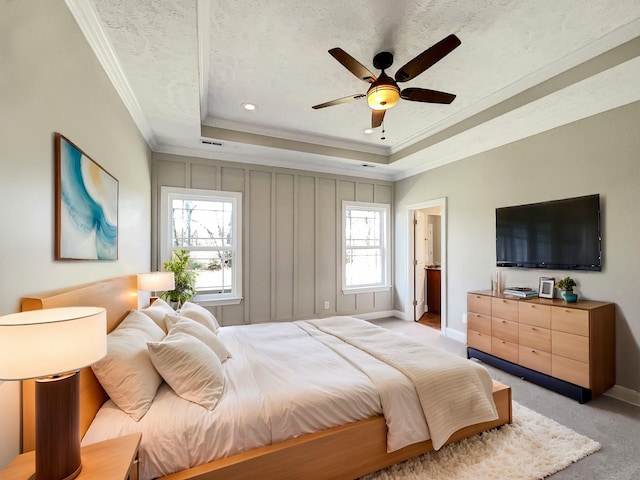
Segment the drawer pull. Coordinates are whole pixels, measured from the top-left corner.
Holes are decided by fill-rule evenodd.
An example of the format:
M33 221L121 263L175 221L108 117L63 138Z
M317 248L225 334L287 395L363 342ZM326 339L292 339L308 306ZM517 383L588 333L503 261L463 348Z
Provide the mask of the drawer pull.
M503 344L506 342L503 340L501 340L501 343Z
M506 324L506 321L504 320L501 321L503 322L501 323Z
M531 327L532 332L533 331L536 331L536 328L535 327Z

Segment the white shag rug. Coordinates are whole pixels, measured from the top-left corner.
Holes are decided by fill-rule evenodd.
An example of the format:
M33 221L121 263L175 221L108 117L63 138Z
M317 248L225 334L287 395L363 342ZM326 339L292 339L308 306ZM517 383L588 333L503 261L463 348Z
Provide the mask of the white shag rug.
M575 462L600 449L600 444L578 433L513 401L513 423L446 446L435 452L428 453L366 476L361 480L505 480L530 480L541 479L565 468Z

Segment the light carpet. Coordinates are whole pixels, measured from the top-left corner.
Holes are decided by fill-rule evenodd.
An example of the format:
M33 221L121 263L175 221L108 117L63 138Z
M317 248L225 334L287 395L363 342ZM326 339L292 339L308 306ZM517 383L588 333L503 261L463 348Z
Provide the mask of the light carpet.
M542 479L599 450L600 444L574 431L513 401L513 423L446 446L435 452L431 452L379 471L364 477L363 480L467 480L492 479L527 480Z

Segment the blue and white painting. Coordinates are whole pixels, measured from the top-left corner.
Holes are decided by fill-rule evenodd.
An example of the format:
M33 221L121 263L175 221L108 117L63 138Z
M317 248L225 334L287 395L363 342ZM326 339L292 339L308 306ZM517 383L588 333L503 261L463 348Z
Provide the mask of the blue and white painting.
M56 150L58 154L58 196L57 200L58 222L58 259L97 260L117 260L118 228L118 181L63 136L56 133Z

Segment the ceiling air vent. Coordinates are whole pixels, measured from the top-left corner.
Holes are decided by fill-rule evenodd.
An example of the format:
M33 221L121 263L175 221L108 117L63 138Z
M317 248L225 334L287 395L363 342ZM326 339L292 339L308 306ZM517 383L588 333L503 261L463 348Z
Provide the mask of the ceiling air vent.
M216 146L220 147L224 145L220 142L215 141L213 140L205 139L201 139L201 143L204 144Z

